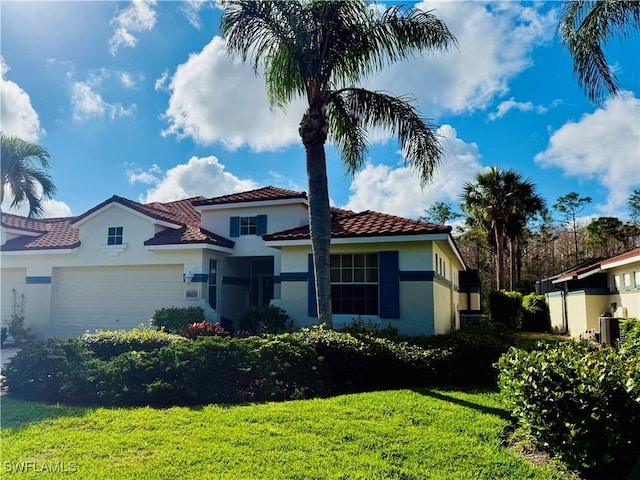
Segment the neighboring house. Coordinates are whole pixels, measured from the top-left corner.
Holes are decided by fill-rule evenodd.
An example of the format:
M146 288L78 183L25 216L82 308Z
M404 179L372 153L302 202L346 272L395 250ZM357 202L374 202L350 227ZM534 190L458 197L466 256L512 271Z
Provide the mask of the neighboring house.
M225 317L235 321L249 306L272 304L285 309L298 327L316 323L315 302L308 223L307 193L269 187L213 198L198 197L174 202L142 204L115 195L76 218L33 219L2 213L1 233L2 319L10 314L12 289L26 297L26 321L39 338L77 336L88 330L132 328L147 322L157 308L172 306L201 306L210 322ZM332 295L335 326L358 317L385 325L390 324L407 334L445 333L459 326L462 313L477 313L481 305L476 272L467 269L451 235L451 228L369 211L359 213L333 208L332 213Z
M599 318L604 315L620 318L640 317L640 246L624 253L605 259L598 259L587 261L555 276L542 281L539 286L539 293L545 294L550 310L552 327L557 331L576 337L583 333L590 331L600 333Z

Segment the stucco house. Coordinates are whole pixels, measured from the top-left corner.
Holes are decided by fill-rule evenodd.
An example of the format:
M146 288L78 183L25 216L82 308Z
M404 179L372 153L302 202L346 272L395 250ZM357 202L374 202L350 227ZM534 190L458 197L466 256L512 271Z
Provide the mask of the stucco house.
M235 321L249 306L271 304L284 308L299 328L317 322L308 223L308 202L306 193L270 187L213 198L198 197L173 202L142 204L115 195L76 218L33 219L2 213L0 246L1 256L2 319L10 315L12 290L26 297L26 323L39 338L77 336L88 330L130 328L145 324L156 309L169 306L202 306L209 321L217 321L224 316ZM475 272L467 269L451 235L451 228L370 211L356 212L332 208L331 272L334 325L350 322L358 316L384 325L391 324L407 334L445 333L460 325L461 316L480 309L479 286Z
M550 310L552 328L575 337L587 332L600 333L600 317L605 315L617 318L640 318L640 247L609 258L589 260L539 283L540 293L544 293Z

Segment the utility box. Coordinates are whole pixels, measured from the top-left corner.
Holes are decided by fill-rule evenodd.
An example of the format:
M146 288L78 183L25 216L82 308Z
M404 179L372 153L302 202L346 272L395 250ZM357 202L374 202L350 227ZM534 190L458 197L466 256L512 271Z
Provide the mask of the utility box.
M608 345L614 345L618 343L620 339L620 318L614 317L599 317L600 335L600 343Z

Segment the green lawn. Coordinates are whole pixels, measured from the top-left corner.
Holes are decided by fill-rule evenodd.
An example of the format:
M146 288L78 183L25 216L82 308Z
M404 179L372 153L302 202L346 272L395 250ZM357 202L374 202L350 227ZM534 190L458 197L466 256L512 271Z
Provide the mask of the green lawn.
M314 400L232 406L177 407L166 409L140 408L76 408L38 404L1 397L1 478L148 479L428 479L533 479L562 478L561 474L532 465L500 445L500 434L508 422L505 411L501 409L497 392L468 393L456 391L426 389L377 392ZM65 470L65 473L42 473L47 469ZM29 472L14 473L21 469Z

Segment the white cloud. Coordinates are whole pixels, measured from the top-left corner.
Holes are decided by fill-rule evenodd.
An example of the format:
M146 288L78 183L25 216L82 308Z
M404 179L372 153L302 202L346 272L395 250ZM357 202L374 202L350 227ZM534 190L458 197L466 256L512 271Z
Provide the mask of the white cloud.
M133 0L130 6L122 10L111 20L111 24L114 28L114 33L109 42L109 51L114 57L119 47L134 47L138 40L134 33L149 31L154 27L156 20L156 13L153 8L157 4L156 0Z
M95 79L91 79L86 82L73 82L71 86L71 100L73 111L73 117L77 120L83 120L94 117L102 117L107 116L112 120L118 117L128 116L132 115L136 108L135 103L126 108L120 103L113 104L106 102L99 93L93 90L94 86L100 84Z
M492 113L488 116L489 120L495 120L502 117L507 114L510 110L515 109L524 112L533 111L540 114L545 114L548 110L548 108L541 105L535 105L531 102L516 102L513 97L508 100L504 101L499 104L496 112Z
M168 202L201 195L207 197L214 197L258 188L258 184L249 179L241 179L226 171L224 165L220 163L216 157L212 156L200 158L194 156L185 164L180 164L163 173L155 164L146 172L139 170L135 172L128 171L127 174L130 182L156 183L154 187L148 189L145 195L141 196L140 200L146 203L153 202Z
M222 143L227 149L235 149L246 145L255 151L274 150L300 141L297 130L304 110L304 103L300 101L292 103L285 113L280 110L271 110L268 103L264 80L255 76L249 67L227 57L224 40L216 36L200 53L191 55L188 61L178 67L170 85L172 93L165 115L170 124L162 135L174 134L180 136L188 136L203 144Z
M472 180L482 168L479 162L480 155L476 143L466 143L457 137L457 131L448 124L440 128L438 133L443 136L444 158L434 172L432 182L422 190L418 178L407 165L395 168L382 164L374 165L370 163L361 171L357 173L350 187L351 194L348 202L343 208L359 211L367 209L407 217L417 218L431 205L438 201L457 204L464 183Z
M498 97L508 93L510 81L533 63L531 55L534 48L552 40L557 24L557 9L540 10L541 4L462 2L439 1L418 3L419 8L436 11L458 39L459 48L437 56L419 55L414 60L390 66L379 76L369 80L367 86L372 89L388 91L398 95L414 95L422 112L431 119L445 113L460 113L486 108ZM171 97L165 115L169 125L162 134L190 137L203 144L221 143L231 150L247 145L255 151L275 150L299 141L297 130L305 106L302 100L290 104L287 114L269 109L263 79L255 76L249 67L232 60L226 54L223 38L215 37L202 51L191 56L188 61L178 67L170 83ZM372 133L371 142L384 141L388 136ZM163 75L156 81L156 90L164 87L166 79Z
M181 3L181 10L191 25L195 28L199 30L202 26L200 18L200 11L205 7L214 8L215 3L210 0L186 0Z
M434 13L444 20L450 30L457 38L458 48L452 48L449 52L435 55L421 55L415 60L394 65L384 70L379 78L372 79L370 87L398 94L412 94L417 98L420 108L427 116L434 118L443 113L459 113L487 108L495 98L508 93L510 81L533 63L531 53L535 47L552 40L557 26L557 13L554 9L542 14L538 9L542 4L533 3L521 4L516 2L490 3L471 1L425 1L416 6L427 11L436 9Z
M576 122L568 122L552 134L547 149L535 156L535 161L543 167L558 167L568 176L586 179L594 179L607 188L609 192L606 204L597 206L598 210L604 215L621 216L631 191L640 185L640 100L627 92L623 97L608 100L603 107L590 114L585 114Z
M165 91L169 89L167 87L166 85L168 78L169 80L169 75L168 70L165 70L159 78L155 80L154 88L156 91L161 90Z
M119 72L119 78L121 83L125 88L130 89L136 89L141 82L144 81L144 75L140 73L134 74L127 72Z
M28 94L18 85L14 82L5 79L5 75L10 69L5 62L2 56L0 57L0 130L9 135L15 135L27 142L37 142L41 136L45 133L40 124L39 116L31 104L31 100Z

